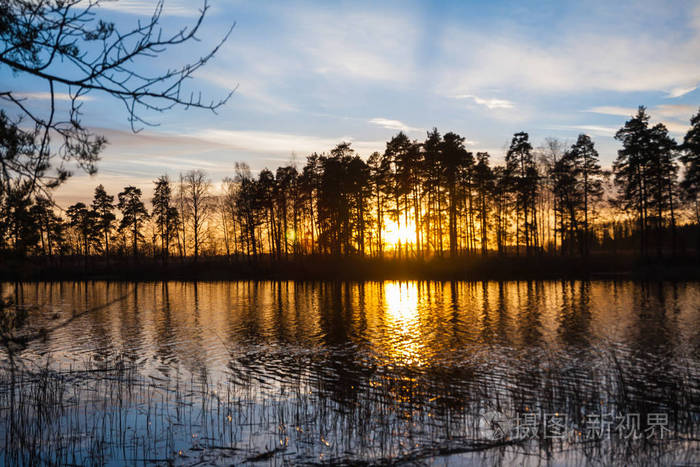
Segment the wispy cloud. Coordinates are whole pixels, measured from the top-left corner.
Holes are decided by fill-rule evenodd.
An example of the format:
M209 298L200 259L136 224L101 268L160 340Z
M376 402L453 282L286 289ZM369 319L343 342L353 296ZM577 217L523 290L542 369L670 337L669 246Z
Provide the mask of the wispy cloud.
M665 92L669 97L678 97L693 91L700 80L700 61L690 58L700 56L700 25L691 22L689 34L667 34L637 29L634 35L613 29L598 30L592 25L573 25L552 41L546 41L517 29L507 30L497 37L477 30L468 30L455 26L449 28L442 41L443 59L438 73L440 77L438 87L454 94L473 93L481 89L502 88L552 93L605 90L622 92L641 91Z
M661 104L650 108L647 110L653 116L671 117L689 119L690 115L697 111L699 107L685 104ZM610 115L623 116L627 117L632 116L637 113L638 108L634 107L604 106L598 106L585 110L588 112Z
M491 110L496 109L510 109L514 107L514 103L508 100L503 99L489 98L482 98L478 96L470 94L460 94L455 96L455 98L460 99L472 99L475 103L486 107Z
M667 121L660 122L666 126L670 133L673 133L680 136L685 134L688 130L690 126L689 123L685 123L674 121L665 120Z
M300 9L295 7L290 15L298 32L292 40L302 58L308 63L311 71L323 75L339 76L343 78L359 78L372 81L381 80L397 83L404 82L415 76L416 67L415 52L418 36L414 22L403 14L395 11L388 15L378 10L362 12L358 9L349 9L341 12L315 9Z
M697 84L693 85L687 86L680 86L674 87L667 92L667 97L672 98L677 98L689 93L693 91L697 88Z
M20 98L32 99L43 100L51 100L51 93L47 92L27 92L25 93L19 93L15 95ZM54 93L54 99L61 101L70 101L72 98L70 94L64 93ZM94 100L92 96L82 95L75 100L80 101L90 101Z
M172 134L168 133L143 132L136 134L121 130L101 128L94 128L95 133L103 135L109 140L108 151L113 152L115 156L121 154L118 163L133 160L132 156L147 153L149 158L155 157L161 160L160 167L167 167L175 160L182 162L187 159L181 156L211 152L234 151L238 154L252 155L267 155L266 159L278 158L278 160L284 160L293 153L307 155L316 152L327 152L343 141L351 143L353 148L362 155L368 155L372 152L384 150L385 141L359 140L349 135L334 137L324 137L287 133L246 130L227 130L215 128L208 128L185 133ZM215 167L219 162L206 160L201 164ZM191 158L187 163L194 162L196 158ZM170 161L171 156L179 156Z
M383 118L372 118L369 123L388 129L401 131L408 132L414 132L425 131L421 128L413 127L409 126L398 120L389 119Z
M151 15L155 12L156 1L126 0L108 0L100 3L100 8L116 11L122 13L140 15ZM202 4L194 1L185 2L181 0L172 0L164 2L163 13L168 15L183 16L192 16L199 13L199 8Z
M649 108L648 111L652 117L656 116L678 118L689 119L692 114L698 110L698 107L685 104L662 104ZM585 110L588 112L611 115L630 117L637 113L638 108L634 107L604 106L598 106Z
M630 117L637 113L637 108L631 107L607 106L597 106L586 110L586 112L608 115Z
M277 155L288 155L295 153L307 155L316 152L327 152L341 142L345 141L352 143L352 147L362 155L367 155L375 151L381 151L385 145L385 141L359 141L349 136L341 136L332 138L293 134L262 131L250 131L211 129L204 129L188 135L209 142L225 145L230 148L251 153Z
M679 134L684 133L688 130L690 117L699 109L694 106L683 104L661 104L648 109L648 112L651 117L653 123L663 123L671 133ZM630 118L637 113L638 108L630 107L606 106L599 106L585 110L588 112L607 115L620 116Z
M598 125L590 125L582 124L580 125L552 125L544 128L548 130L567 131L585 133L590 135L601 136L614 136L619 128L615 127Z
M681 118L687 121L689 120L692 114L698 111L698 107L696 106L680 104L661 104L653 108L651 112L656 115L664 117Z
M289 96L280 97L270 90L270 80L249 71L244 74L233 76L223 70L213 67L209 70L204 70L198 73L197 77L208 81L228 90L234 90L234 94L236 98L242 96L249 99L255 103L258 110L271 113L283 111L293 111L297 110L293 104L289 102Z

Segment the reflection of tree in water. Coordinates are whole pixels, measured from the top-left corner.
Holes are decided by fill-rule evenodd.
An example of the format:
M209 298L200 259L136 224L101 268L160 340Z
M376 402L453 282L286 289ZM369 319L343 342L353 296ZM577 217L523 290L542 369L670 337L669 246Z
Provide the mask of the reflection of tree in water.
M584 348L590 346L590 330L591 314L590 310L591 302L591 286L589 281L562 281L559 285L561 291L560 295L562 301L558 317L559 324L558 333L563 344L576 348Z
M161 363L159 369L165 376L169 376L172 365L178 364L178 357L173 347L173 343L177 335L176 328L177 323L173 318L173 312L171 302L169 282L163 282L160 284L153 284L154 292L156 292L156 287L160 286L160 298L161 304L155 311L160 315L156 321L155 342L156 346L155 352Z
M173 321L160 309L153 351L157 356L162 349L207 353L212 331L218 332L229 353L229 370L217 375L207 358L201 357L196 390L183 407L203 407L217 424L214 408L221 404L224 420L231 413L233 429L259 437L249 446L277 446L277 434L295 444L296 461L317 460L319 453L332 453L338 461L401 459L408 461L497 445L484 431L484 414L496 413L513 420L519 413L565 413L573 427L584 430L587 414L603 411L648 413L669 412L670 428L686 436L695 436L694 421L699 408L698 364L681 345L662 341L682 334L684 343L694 334L680 327L695 313L680 297L693 297L684 288L619 285L615 295L595 283L489 283L461 284L413 283L324 283L316 284L240 283L235 286L202 284L195 290L191 284L160 286L164 308L172 307ZM585 456L599 456L602 448L623 460L645 448L644 441L622 440L615 446L597 442L568 445L537 436L532 442L518 443L485 454L491 464L502 456L504 465L529 449L543 456L572 452L573 461L584 462ZM148 325L146 311L158 300L155 286L151 295L142 291L137 301L128 299L126 315L117 303L109 310L115 320L126 320L122 325ZM595 297L602 291L620 311L617 321L628 325L628 335L618 336L599 326ZM390 338L407 336L421 343L409 359ZM167 346L170 338L193 340L186 349ZM190 326L198 312L197 330L171 331L178 324ZM555 318L552 340L546 330L549 317ZM77 303L84 303L83 289L73 292ZM137 305L143 315L138 321L131 314ZM213 436L212 441L200 441L214 446L222 440Z
M700 405L700 380L686 364L685 342L676 322L678 305L675 286L661 283L641 283L633 285L634 289L632 307L633 311L629 331L631 335L631 348L618 351L611 351L617 371L620 390L619 399L630 412L640 413L646 429L646 416L651 413L669 413L669 422L679 431L686 431L692 427L686 425L690 422L681 414L684 408L693 407L697 410Z
M522 303L522 293L521 289L522 285L520 282L516 283L516 289L518 305L519 308L518 313L519 333L521 338L521 345L526 348L540 346L542 337L542 330L541 315L543 307L541 301L544 295L541 282L528 281L524 284L525 288L525 304Z

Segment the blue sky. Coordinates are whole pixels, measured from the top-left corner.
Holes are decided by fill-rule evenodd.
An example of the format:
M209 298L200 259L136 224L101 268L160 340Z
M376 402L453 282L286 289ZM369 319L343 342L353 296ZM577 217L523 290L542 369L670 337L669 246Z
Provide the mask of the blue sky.
M200 43L186 46L155 61L145 61L138 65L157 70L196 56L222 36L233 21L237 24L226 45L191 85L214 99L237 87L232 99L217 115L203 111L178 109L151 118L161 124L133 136L119 103L99 94L87 95L84 122L105 134L110 142L95 177L78 174L56 193L59 202L90 196L95 185L103 182L112 193L129 183L142 186L150 196L151 181L164 172L174 176L192 168L205 168L215 183L233 172L234 161L247 161L254 170L281 165L295 159L300 166L311 151L327 151L342 140L349 140L363 157L382 147L399 129L420 140L433 125L443 132L455 131L468 138L470 150L487 150L499 162L514 131L528 131L536 147L549 135L572 143L580 131L590 134L598 146L604 166L612 163L618 147L612 136L639 104L647 105L654 120L665 122L675 137L680 140L700 101L700 4L696 1L628 1L580 2L576 1L314 2L255 2L213 0ZM154 1L125 0L106 4L102 13L125 29L152 11ZM163 25L167 31L192 22L199 5L193 1L166 0ZM2 72L3 81L35 98L35 105L41 106L44 89L30 80Z

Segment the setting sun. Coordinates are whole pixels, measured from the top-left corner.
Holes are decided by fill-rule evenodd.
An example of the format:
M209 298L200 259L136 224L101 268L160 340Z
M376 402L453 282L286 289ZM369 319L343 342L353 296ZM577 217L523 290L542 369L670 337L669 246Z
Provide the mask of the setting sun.
M383 236L385 244L391 247L396 247L399 243L403 245L415 243L415 225L410 219L408 223L397 223L392 220L385 221Z

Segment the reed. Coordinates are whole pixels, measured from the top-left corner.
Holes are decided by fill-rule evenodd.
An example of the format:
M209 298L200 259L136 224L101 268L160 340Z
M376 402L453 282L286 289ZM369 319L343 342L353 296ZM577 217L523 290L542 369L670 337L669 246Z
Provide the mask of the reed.
M641 358L631 349L609 345L576 353L537 348L526 351L506 348L485 353L476 348L463 348L445 360L421 368L382 364L370 355L353 357L359 364L343 368L336 353L290 353L288 349L270 350L265 361L283 362L290 370L280 375L262 362L256 371L239 372L243 356L232 353L229 372L216 375L187 373L178 369L168 378L150 374L123 356L101 362L89 360L68 367L19 361L0 369L0 435L5 440L0 460L4 465L227 465L243 463L368 465L418 462L444 456L457 463L468 462L534 464L544 459L583 465L596 459L639 465L682 463L696 459L700 445L698 430L700 415L700 369L691 357L673 360ZM640 413L640 430L647 430L646 415L655 412L668 413L668 434L662 439L585 436L588 413ZM545 414L556 411L566 414L572 434L565 439L550 439L540 426L529 436L522 439L515 434L513 420L525 413ZM649 377L662 371L666 379Z

